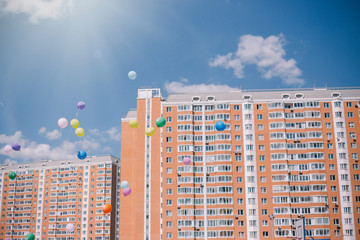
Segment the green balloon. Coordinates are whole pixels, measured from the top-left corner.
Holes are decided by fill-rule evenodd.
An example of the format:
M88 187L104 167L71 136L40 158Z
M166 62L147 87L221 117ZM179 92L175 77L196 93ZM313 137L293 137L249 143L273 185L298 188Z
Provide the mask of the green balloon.
M34 240L35 239L35 235L32 233L30 233L26 235L26 240Z
M14 180L16 177L16 173L13 171L12 170L9 174L9 178L12 180Z
M156 123L157 127L161 127L165 126L166 122L165 118L163 117L159 117L156 121Z

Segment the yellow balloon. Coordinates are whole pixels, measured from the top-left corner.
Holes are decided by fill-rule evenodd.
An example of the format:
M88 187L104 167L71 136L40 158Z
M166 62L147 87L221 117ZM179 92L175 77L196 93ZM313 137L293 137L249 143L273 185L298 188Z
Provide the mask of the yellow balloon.
M78 120L76 119L72 119L70 123L71 126L76 129L77 128L78 128L80 124Z
M147 128L145 132L147 136L152 136L155 132L155 128L154 127L151 127Z
M135 119L133 119L129 121L129 124L131 128L137 128L138 126L138 121Z
M83 128L78 128L75 130L75 134L79 137L82 137L83 136L85 132Z

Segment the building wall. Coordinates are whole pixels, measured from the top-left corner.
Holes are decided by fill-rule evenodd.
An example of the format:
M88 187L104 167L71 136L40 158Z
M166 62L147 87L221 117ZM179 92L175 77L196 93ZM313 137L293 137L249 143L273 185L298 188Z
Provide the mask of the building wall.
M0 221L0 239L23 239L29 233L34 233L37 240L44 239L74 239L78 240L101 239L113 239L116 233L115 224L117 211L116 206L116 185L119 174L116 170L120 160L110 156L102 157L91 157L84 160L45 161L19 165L11 165L1 166L0 174L2 193L2 200ZM105 203L109 203L114 207L111 215L102 213L102 207ZM73 223L76 228L75 232L70 234L66 232L65 228L67 223ZM10 180L8 176L9 171L14 171L18 174L15 180Z
M142 214L131 228L136 234L126 231L127 215L136 215L143 211L144 197L144 169L146 146L145 128L146 118L150 111L151 126L156 126L154 121L161 113L167 120L167 124L161 130L157 128L155 134L151 139L151 200L160 195L160 208L156 204L158 199L151 201L151 230L150 239L196 239L200 238L271 239L274 234L275 239L285 239L292 236L295 222L305 217L306 230L312 233L314 239L359 239L360 213L360 184L357 158L360 153L356 140L359 136L359 107L360 93L359 89L349 90L303 90L304 96L291 92L288 99L284 95L290 91L249 92L211 94L216 100L206 100L207 94L174 94L161 102L159 96L145 95L155 89L144 89L139 91L136 114L122 119L122 158L126 163L122 165L122 180L129 179L136 185L131 197L121 199L120 221L126 221L120 227L120 232L129 233L120 239L145 239L146 228L141 223ZM218 120L223 120L229 127L221 133L212 128ZM135 117L139 122L139 129L130 129L127 122ZM188 167L181 162L184 156L192 157L192 162ZM147 98L151 98L152 108L146 109ZM276 215L272 221L268 216L272 214ZM340 97L331 94L340 92ZM160 228L154 226L160 221ZM135 204L129 209L129 203ZM160 218L153 213L160 213ZM188 140L182 139L186 134ZM209 202L204 201L205 195ZM131 161L136 159L136 164Z

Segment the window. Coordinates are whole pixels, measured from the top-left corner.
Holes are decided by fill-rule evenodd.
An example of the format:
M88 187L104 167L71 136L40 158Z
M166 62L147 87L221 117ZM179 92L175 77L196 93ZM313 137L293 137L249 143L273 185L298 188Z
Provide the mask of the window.
M166 224L167 227L170 228L172 227L172 222L171 221L167 221Z
M166 112L171 112L172 111L172 107L167 107L166 110Z
M167 232L166 235L167 239L171 239L172 237L172 233L171 232Z
M335 170L335 165L333 164L329 164L329 169L331 170Z
M241 130L240 127L240 125L235 125L235 130Z
M257 110L262 110L263 108L262 109L262 104L257 104Z
M264 226L268 226L268 220L262 220L262 225Z
M328 143L327 146L328 149L333 149L333 144L332 143Z
M239 162L237 161L242 161L242 156L236 156L236 161Z
M167 189L166 191L167 195L172 195L172 189Z
M259 161L265 161L265 156L263 155L259 155Z
M172 216L172 211L171 210L167 210L166 212L166 216L169 216L167 217Z
M166 171L166 173L171 174L172 172L172 168L167 168Z
M353 164L353 169L355 170L359 169L358 164Z
M242 177L237 177L237 183L242 183Z
M264 145L259 145L259 149L260 151L264 151L265 149Z
M338 208L333 208L333 212L334 214L338 214Z
M349 128L354 128L354 122L349 122Z
M240 109L239 105L234 105L234 110L239 110Z
M267 204L267 198L262 198L261 201L262 204Z
M261 114L257 114L257 118L258 120L262 120L263 119L263 115Z
M241 188L237 188L237 193L239 194L243 193L243 189Z
M262 209L262 215L268 215L268 213L267 209Z
M238 225L239 227L243 227L244 225L244 221L238 221Z
M330 180L332 181L336 181L336 176L334 175L330 175Z
M352 159L357 160L358 160L358 154L356 153L352 153Z
M167 153L171 153L172 152L172 148L171 147L167 147L166 150Z
M172 122L172 117L167 117L166 120L166 122Z
M241 139L241 135L235 135L235 141L240 141Z
M329 103L324 103L324 108L329 108Z
M325 123L326 127L327 128L331 128L331 123Z
M330 113L325 113L325 118L330 118Z
M351 118L353 117L353 112L348 112L348 117Z
M265 187L261 187L261 193L266 193L267 192L267 188Z
M172 137L166 137L166 142L172 142Z
M328 154L328 159L330 160L334 159L334 154Z
M234 118L234 120L240 120L240 115L235 115Z
M166 127L166 132L172 132L172 128L170 127Z
M352 143L350 144L351 148L355 149L356 147L356 143Z
M331 190L332 192L336 192L336 186L331 186Z
M167 184L172 184L172 178L167 178L166 181Z
M167 206L171 206L172 204L172 200L171 199L167 199L166 202Z
M352 102L346 102L346 106L350 108L351 106L352 108Z
M265 166L260 166L260 172L264 172L266 170Z
M172 158L171 157L167 157L166 159L166 163L171 163L172 162Z
M332 133L326 133L327 139L332 139Z
M262 124L258 124L258 130L263 130L263 125Z
M269 232L267 231L263 231L263 237L269 237Z
M266 182L266 177L265 176L261 176L260 178L260 182Z

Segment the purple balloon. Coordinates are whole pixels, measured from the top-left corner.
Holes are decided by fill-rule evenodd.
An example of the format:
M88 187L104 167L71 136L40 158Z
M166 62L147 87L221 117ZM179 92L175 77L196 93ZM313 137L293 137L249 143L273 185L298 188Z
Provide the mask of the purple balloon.
M12 149L15 151L20 151L21 146L16 142L15 141L12 145Z
M184 157L183 162L185 165L189 165L191 163L191 159L188 157Z
M79 109L84 109L85 107L85 103L81 101L77 103L78 110Z
M131 188L129 187L125 189L123 189L123 193L125 197L126 196L130 195L131 191Z

